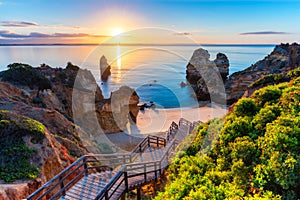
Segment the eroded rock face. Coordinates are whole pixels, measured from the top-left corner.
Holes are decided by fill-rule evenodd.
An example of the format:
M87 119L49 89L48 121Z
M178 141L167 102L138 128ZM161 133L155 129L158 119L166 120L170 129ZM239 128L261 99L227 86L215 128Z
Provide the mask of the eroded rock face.
M137 114L139 110L137 106L139 98L133 89L126 87L121 87L119 91L113 92L111 98L107 99L103 98L102 93L90 71L86 70L81 70L76 66L69 64L66 69L56 68L55 69L45 65L37 69L51 82L52 90L40 90L38 93L38 88L30 88L23 85L15 86L9 83L0 81L0 110L8 110L16 115L29 117L42 123L47 129L47 133L43 141L37 144L32 143L30 137L23 138L27 146L38 149L38 153L32 158L34 163L39 167L41 176L33 182L26 182L21 185L12 185L3 189L0 184L0 199L23 199L71 163L78 157L90 152L97 153L101 153L101 149L96 145L103 142L102 138L97 138L100 129L104 133L109 133L118 132L124 128L127 123L135 123ZM85 119L86 124L78 123L74 124L74 113ZM79 72L81 78L76 78ZM93 138L98 140L94 143ZM97 124L97 126L92 125Z
M210 91L207 88L211 88L214 92L214 87L207 87L207 84L212 84L218 77L209 74L214 71L208 72L212 65L217 68L225 85L226 95L226 101L229 105L233 103L243 96L245 92L251 93L252 90L248 90L249 86L264 75L285 73L300 66L300 45L295 43L290 45L286 44L277 45L271 53L262 60L259 61L244 70L234 73L227 78L229 71L229 62L227 56L219 52L214 62L208 60L210 56L206 50L202 49L196 49L187 67L186 74L187 72L187 79L193 88L199 101L211 100L211 96L215 93Z
M103 81L107 81L109 76L111 75L111 67L108 63L106 57L103 55L100 59L100 66L101 80Z
M118 90L112 93L111 98L107 99L104 99L102 92L91 72L87 70L61 69L45 68L41 70L44 75L50 79L53 84L52 89L54 91L45 91L40 93L40 97L47 107L57 110L64 115L73 119L76 118L75 123L82 127L88 133L96 133L100 129L105 133L114 133L124 130L124 124L127 124L131 119L135 124L138 111L139 111L137 104L139 98L135 92L135 91L127 87L122 87ZM106 58L102 56L102 63L107 64ZM120 95L125 93L128 95ZM134 104L132 99L135 99ZM119 96L116 98L113 96Z
M18 144L36 151L26 161L31 163L31 165L39 168L39 178L33 180L17 181L11 184L0 184L0 197L4 200L16 200L23 199L43 184L48 181L66 167L76 160L69 155L68 150L55 139L52 133L51 133L44 127L37 133L34 126L39 126L32 122L31 126L28 126L27 121L32 119L10 111L1 111L1 119L5 119L8 123L0 128L0 134L1 138L5 138L0 141L1 145L5 145L5 148L9 149L8 145L13 145L19 137ZM9 158L14 160L19 159L24 159L21 161L25 163L25 158L21 155L24 148L18 150L19 155L7 155ZM1 155L2 161L7 159L5 155ZM8 166L4 162L4 166L10 167L9 163ZM23 144L19 144L21 140ZM20 170L20 166L18 166L18 170ZM3 163L0 164L3 168ZM21 172L26 174L26 171ZM17 148L14 145L13 148Z
M214 101L218 101L221 103L225 98L225 94L223 81L227 78L229 71L229 62L225 54L219 53L214 61L209 61L210 55L207 50L200 48L195 50L187 66L186 75L187 80L191 85L195 92L196 96L198 100L203 101L214 99Z
M285 44L277 45L271 53L262 60L257 62L246 69L232 74L226 82L227 103L231 104L238 100L238 99L244 95L244 93L248 88L248 86L260 78L265 75L271 74L275 74L286 73L291 70L300 66L300 45L295 43L291 45Z
M223 80L224 83L227 78L229 74L229 61L226 55L222 53L218 53L216 56L216 60L215 58L214 62L220 73Z

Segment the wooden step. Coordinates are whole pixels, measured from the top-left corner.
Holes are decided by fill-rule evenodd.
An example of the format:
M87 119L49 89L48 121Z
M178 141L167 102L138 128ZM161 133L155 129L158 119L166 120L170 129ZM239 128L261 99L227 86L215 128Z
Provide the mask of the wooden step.
M68 190L64 196L59 199L61 200L92 200L96 198L96 197L105 187L114 176L116 172L107 171L107 172L96 173L94 174L90 174L84 177ZM117 199L121 196L125 189L125 185L121 185L116 191L113 195L111 199ZM117 186L113 186L113 191L116 187Z

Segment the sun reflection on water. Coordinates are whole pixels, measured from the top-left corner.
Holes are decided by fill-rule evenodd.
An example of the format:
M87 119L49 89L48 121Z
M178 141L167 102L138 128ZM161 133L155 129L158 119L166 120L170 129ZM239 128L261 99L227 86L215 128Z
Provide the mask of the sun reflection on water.
M117 64L116 62L117 66L117 72L116 77L116 81L118 84L121 80L122 73L121 72L122 62L121 58L122 60L121 55L121 48L119 44L116 48L117 60L116 58Z

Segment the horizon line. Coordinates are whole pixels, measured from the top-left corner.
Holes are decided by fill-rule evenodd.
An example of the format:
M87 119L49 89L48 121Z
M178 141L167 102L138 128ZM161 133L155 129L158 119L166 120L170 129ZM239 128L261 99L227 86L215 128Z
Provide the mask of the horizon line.
M250 44L244 43L246 44L236 43L227 43L229 44L223 43L220 44L216 43L194 44L188 43L140 43L103 43L99 44L95 43L72 43L74 44L66 43L36 43L38 44L32 43L26 43L22 44L14 43L10 43L6 44L0 44L0 46L102 46L100 45L107 46L274 46L279 44L271 44L267 43L263 44L264 43L256 44Z

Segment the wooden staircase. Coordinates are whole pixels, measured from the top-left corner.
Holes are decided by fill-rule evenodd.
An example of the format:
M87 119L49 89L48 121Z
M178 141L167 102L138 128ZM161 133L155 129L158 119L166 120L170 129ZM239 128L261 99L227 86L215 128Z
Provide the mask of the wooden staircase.
M173 122L166 134L165 138L149 135L140 142L131 153L123 154L95 154L83 156L53 178L36 191L26 198L32 200L48 199L52 200L56 199L65 200L79 200L118 199L124 194L129 191L145 184L160 177L165 169L169 164L169 159L173 156L178 145L195 127L198 123L192 123L184 119L180 119L179 124Z

